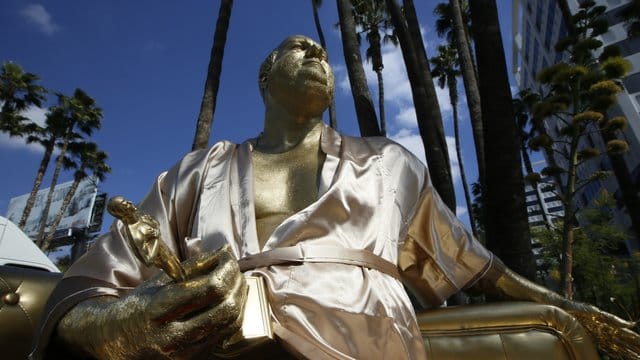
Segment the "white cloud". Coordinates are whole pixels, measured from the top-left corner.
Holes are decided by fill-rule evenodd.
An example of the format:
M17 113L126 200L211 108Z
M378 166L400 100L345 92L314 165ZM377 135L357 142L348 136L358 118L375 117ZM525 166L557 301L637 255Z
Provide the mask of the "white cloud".
M405 128L400 130L397 134L389 136L391 139L402 145L422 161L426 165L426 160L425 155L424 148L421 137L417 134L414 133L410 130Z
M413 128L417 127L417 117L413 106L409 106L405 107L401 106L399 108L399 112L396 114L395 119L398 125L404 128Z
M43 147L37 144L27 144L24 138L17 137L9 137L9 135L5 133L0 133L0 148L19 149L23 149L35 153L43 153ZM41 126L45 125L46 113L46 109L35 107L31 107L24 111L23 115L32 121Z
M451 136L446 136L446 143L447 143L449 159L450 159L451 173L453 180L454 184L458 184L462 182L461 181L459 165L456 153L455 144L455 138Z
M456 208L456 215L458 218L462 218L463 216L467 214L468 211L466 206L457 205Z
M23 8L20 13L28 22L37 26L40 31L47 35L51 36L56 32L60 30L60 26L53 21L52 17L43 5L37 4L30 4Z
M331 64L334 73L336 90L341 90L342 94L349 95L351 91L350 85L346 68L343 64Z
M391 135L390 138L402 145L416 156L426 165L425 153L423 143L420 135L416 132L407 128L403 128L395 134ZM454 137L446 136L446 140L450 162L451 172L454 184L459 184L461 181L459 168L455 148L455 141Z

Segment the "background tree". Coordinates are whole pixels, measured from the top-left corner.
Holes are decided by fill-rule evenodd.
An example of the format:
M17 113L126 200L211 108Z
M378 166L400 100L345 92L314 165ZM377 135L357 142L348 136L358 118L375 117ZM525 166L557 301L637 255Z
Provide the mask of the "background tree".
M555 51L567 51L569 55L568 61L555 64L539 72L537 80L549 89L549 94L543 97L533 107L533 120L538 128L543 127L542 123L546 118L558 127L558 134L552 138L545 134L538 135L529 142L533 150L544 148L551 149L562 166L548 166L541 172L545 175L561 175L561 198L565 211L562 230L562 262L561 271L562 291L567 298L573 298L573 248L576 226L575 222L576 208L575 199L580 190L591 183L606 178L610 172L598 171L579 178L577 169L584 164L603 155L599 150L588 146L580 146L582 140L589 136L596 135L605 131L612 133L626 126L626 119L619 117L610 119L605 115L608 109L617 102L616 95L622 90L619 81L628 71L630 64L612 51L604 51L597 60L594 55L603 45L596 37L608 31L606 21L600 17L607 9L603 6L596 6L594 1L584 1L571 20L576 32L559 41ZM607 142L607 152L619 154L627 150L628 146L624 141L615 139Z
M346 65L360 131L362 136L380 136L381 134L377 118L367 83L363 67L352 6L350 0L337 0L338 11L343 50Z
M485 158L484 139L480 93L478 82L477 70L473 58L471 47L470 15L467 1L451 0L447 3L441 3L436 6L434 13L439 16L436 22L436 29L439 36L445 36L451 45L457 49L460 66L467 102L474 141L479 178L481 184L484 180L486 171Z
M321 46L327 51L328 51L318 12L318 8L322 5L323 0L311 0L313 12L314 21L316 29L320 42ZM337 122L335 108L335 100L333 97L329 106L329 123L332 128L337 129Z
M59 141L59 146L60 152L57 157L49 191L43 212L37 235L38 245L42 246L44 239L44 235L48 220L48 214L50 209L58 179L63 167L68 165L67 154L67 150L70 143L79 139L84 135L90 136L93 131L101 127L102 109L96 106L95 100L89 96L81 89L75 89L73 97L68 97L62 94L58 94L59 99L58 104L52 111L53 116L58 117L58 121L62 126L62 136Z
M359 33L365 33L369 45L366 51L366 56L367 60L371 61L372 69L377 75L378 87L378 99L380 128L382 136L386 136L386 125L384 105L384 84L382 72L384 67L381 48L383 43L390 42L397 46L397 40L394 34L388 32L392 25L387 13L385 4L383 0L352 0L354 12L354 18L356 25L361 29Z
M387 8L390 14L401 49L411 87L414 106L416 113L419 131L424 145L426 157L432 182L445 204L454 212L456 208L455 194L451 175L449 157L443 127L442 118L436 93L429 67L427 54L423 44L413 2L406 0L402 11L395 0L386 0Z
M47 170L52 156L56 146L65 133L66 129L66 122L59 109L54 107L49 109L47 113L44 127L36 126L32 132L27 138L27 143L36 143L40 145L44 148L43 156L39 164L32 188L18 225L21 229L26 230L28 219L35 204L37 198L37 194L42 184L42 181Z
M527 212L525 204L524 185L519 147L519 132L514 121L511 93L498 18L497 8L495 0L475 0L470 3L473 27L475 32L475 44L484 132L484 145L486 160L486 177L482 189L486 198L484 204L485 227L487 247L503 260L508 267L530 279L535 279L535 266L532 255Z
M18 64L11 62L5 62L2 66L2 72L0 75L0 101L2 104L0 111L0 131L8 133L11 136L24 136L34 129L25 125L25 121L29 120L21 114L30 106L42 107L42 103L45 99L46 90L41 86L36 83L39 79L37 75L24 71Z
M111 168L106 163L108 156L104 151L99 150L96 144L92 142L78 142L69 144L69 152L75 155L73 165L75 169L73 183L65 195L61 206L53 221L47 234L41 246L42 251L48 250L58 227L81 181L89 177L94 181L98 180L103 181L107 174L111 172Z
M212 122L215 110L218 90L219 86L222 67L222 63L232 8L233 0L221 0L214 36L207 73L204 92L196 127L196 132L192 146L192 150L205 149L208 147Z
M527 90L523 90L517 95L520 97L512 99L515 117L515 121L520 133L520 150L525 171L524 175L524 179L534 190L536 201L544 222L544 226L549 228L552 222L544 208L544 202L539 191L537 190L540 183L541 175L534 171L532 162L529 156L529 152L528 143L535 134L535 129L531 126L530 107L530 102L534 102L540 99L538 95Z
M455 143L459 169L471 228L473 235L477 237L476 223L473 217L474 214L465 171L464 166L463 158L460 146L461 139L460 138L458 108L458 101L457 78L460 74L457 52L455 48L449 45L440 45L438 48L438 54L430 59L433 66L432 71L432 76L437 79L439 87L443 89L446 87L448 89L450 101L453 111L453 116Z
M602 191L590 207L582 210L579 215L587 220L587 224L582 228L576 229L575 238L574 260L575 286L575 299L593 304L607 311L629 319L637 319L640 315L640 309L637 265L639 260L635 257L627 258L619 257L620 249L624 248L625 234L612 224L612 209L616 206L615 201L608 192ZM541 244L541 253L540 260L546 271L545 283L551 287L555 287L559 284L562 249L562 232L560 227L556 229L538 228L532 231Z

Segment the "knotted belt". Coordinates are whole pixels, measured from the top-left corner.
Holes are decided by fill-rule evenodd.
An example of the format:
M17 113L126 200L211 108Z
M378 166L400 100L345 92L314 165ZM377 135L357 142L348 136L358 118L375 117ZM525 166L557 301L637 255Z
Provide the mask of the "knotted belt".
M305 262L318 263L337 263L363 267L376 270L400 280L400 275L396 265L390 262L368 250L360 249L353 249L336 246L310 245L299 244L294 246L278 248L247 256L238 261L240 269L243 272L257 268L275 265L282 265L291 263L296 264L300 264Z

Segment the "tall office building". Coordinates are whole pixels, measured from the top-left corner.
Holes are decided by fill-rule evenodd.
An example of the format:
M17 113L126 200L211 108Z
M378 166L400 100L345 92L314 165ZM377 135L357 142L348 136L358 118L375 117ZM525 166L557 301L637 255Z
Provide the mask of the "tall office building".
M535 79L537 73L550 65L564 60L565 53L555 53L554 46L558 40L566 36L568 32L566 23L557 0L513 0L512 14L513 56L512 70L517 85L520 90L526 89L541 90ZM632 68L630 73L623 81L625 89L618 97L618 105L611 111L616 115L623 115L627 118L629 126L617 136L629 144L630 150L623 156L632 182L640 189L640 38L628 39L624 22L620 15L621 11L630 5L630 0L597 0L596 4L607 6L607 11L602 15L607 19L610 26L609 31L601 36L604 46L617 45L625 58L631 62ZM596 181L582 189L578 195L576 203L578 209L588 206L601 190L605 189L615 197L619 205L616 212L614 221L618 227L625 230L629 235L627 246L630 252L640 249L638 239L634 237L629 216L622 200L622 195L616 177L613 175L603 181ZM594 159L578 168L578 177L583 178L597 170L612 171L612 164L607 156L601 156L598 160ZM580 147L593 147L603 150L607 148L598 134L592 134L582 138ZM545 128L550 136L558 135L561 126L550 118L545 123ZM571 11L575 13L579 5L577 0L567 0ZM562 157L555 157L558 165L564 167L566 160ZM563 151L561 144L556 144L558 151Z
M556 220L561 219L564 215L564 208L558 196L555 192L555 186L553 178L545 177L538 182L535 187L530 184L525 185L526 203L529 223L530 227L535 227L544 226L545 224L552 225Z

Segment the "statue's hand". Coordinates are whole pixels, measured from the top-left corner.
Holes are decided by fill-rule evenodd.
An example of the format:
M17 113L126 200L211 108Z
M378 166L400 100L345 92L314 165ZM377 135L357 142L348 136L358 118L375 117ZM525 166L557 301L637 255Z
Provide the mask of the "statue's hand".
M630 329L638 324L624 320L614 315L601 310L596 307L591 305L567 300L564 307L570 314L577 318L593 339L601 350L615 358L630 359L640 360L640 335Z
M96 358L104 359L190 358L219 344L240 329L242 318L242 310L246 295L246 286L235 259L226 247L215 253L209 253L190 259L184 263L188 280L176 283L171 281L167 275L161 273L145 282L121 298L102 297L85 300L74 307L60 322L57 329L59 337L69 345L76 347Z

